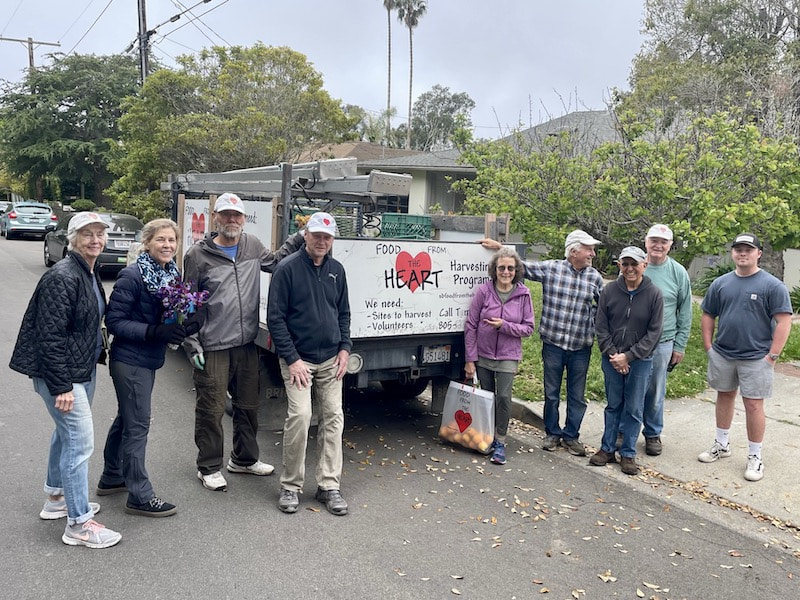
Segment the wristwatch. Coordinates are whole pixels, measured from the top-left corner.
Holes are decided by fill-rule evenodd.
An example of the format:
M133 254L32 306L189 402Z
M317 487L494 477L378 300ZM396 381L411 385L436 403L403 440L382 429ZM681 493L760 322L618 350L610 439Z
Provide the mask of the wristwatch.
M773 362L777 362L780 357L780 354L770 353L767 355Z

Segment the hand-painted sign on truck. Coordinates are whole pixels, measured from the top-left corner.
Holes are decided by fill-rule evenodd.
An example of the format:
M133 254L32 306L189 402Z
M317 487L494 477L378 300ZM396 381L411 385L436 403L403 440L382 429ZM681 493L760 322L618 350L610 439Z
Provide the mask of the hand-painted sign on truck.
M488 279L487 269L492 253L475 243L362 239L337 239L334 243L333 254L344 266L347 273L351 314L351 338L357 338L442 333L463 331L464 324L475 287Z

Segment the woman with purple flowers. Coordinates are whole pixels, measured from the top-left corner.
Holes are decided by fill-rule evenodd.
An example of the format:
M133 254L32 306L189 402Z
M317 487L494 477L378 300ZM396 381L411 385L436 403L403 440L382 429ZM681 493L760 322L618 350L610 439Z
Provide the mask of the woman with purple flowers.
M114 286L108 305L105 322L112 336L110 369L118 401L118 413L109 431L104 451L104 470L96 490L99 496L127 492L128 496L125 513L154 517L166 517L176 513L176 506L156 496L145 468L145 453L151 417L151 398L156 370L164 364L167 344L180 344L186 336L196 333L201 326L196 314L183 321L183 315L174 315L175 290L182 279L174 260L177 249L179 231L176 223L168 219L156 219L147 223L142 230L142 249L136 261L121 271Z

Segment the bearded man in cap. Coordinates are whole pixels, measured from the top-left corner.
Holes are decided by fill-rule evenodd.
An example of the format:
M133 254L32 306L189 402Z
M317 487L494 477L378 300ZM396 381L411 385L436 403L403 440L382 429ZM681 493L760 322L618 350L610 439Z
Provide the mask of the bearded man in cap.
M717 391L716 406L716 436L712 447L698 456L699 461L706 463L732 456L729 438L737 389L741 394L745 409L748 444L748 455L744 476L747 481L757 481L763 478L764 468L761 454L765 427L764 399L772 396L774 369L791 331L792 308L788 291L783 282L760 268L757 263L762 254L762 246L757 236L751 233L741 233L733 240L731 254L736 269L719 277L711 284L701 305L702 313L701 327L703 343L708 355L708 385ZM718 332L714 338L715 324Z
M257 444L259 391L259 357L254 341L259 330L260 271L270 272L280 260L302 246L304 238L299 233L289 238L275 254L269 250L256 238L244 233L245 209L242 200L236 194L224 193L216 199L213 214L213 223L216 229L188 249L184 261L184 281L195 283L197 291L207 291L209 296L201 311L202 326L198 333L185 339L184 345L192 365L197 400L195 415L195 441L198 448L197 476L207 490L225 491L228 483L221 472L223 460L223 435L222 420L229 391L232 397L233 413L233 447L227 466L229 472L264 476L273 473L273 466L259 460L259 448Z
M580 429L587 405L584 395L590 358L595 332L595 317L599 298L603 285L602 275L592 266L596 246L602 243L583 230L573 230L565 239L565 260L525 261L525 278L542 283L542 311L539 323L539 332L542 342L542 355L544 371L544 419L546 435L542 448L548 451L555 451L561 443L573 455L586 456L585 448L580 439ZM566 370L566 420L563 429L560 424L559 409L562 381ZM497 240L483 239L481 244L488 249L498 249L502 246Z
M319 412L316 479L317 488L315 498L324 504L330 513L339 516L348 514L348 506L340 491L342 464L342 438L344 419L342 405L343 381L352 344L350 338L350 311L345 271L342 264L329 255L336 233L336 222L330 214L318 211L312 215L307 224L305 251L300 251L278 264L270 283L268 306L268 327L277 352L287 394L288 408L283 437L283 469L278 507L284 513L296 513L304 486L307 439L312 416L312 389Z

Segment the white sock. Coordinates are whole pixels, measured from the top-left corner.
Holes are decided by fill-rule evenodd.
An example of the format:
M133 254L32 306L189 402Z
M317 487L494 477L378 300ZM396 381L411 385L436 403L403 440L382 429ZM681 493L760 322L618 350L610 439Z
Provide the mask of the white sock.
M716 441L720 443L723 447L727 447L729 444L729 437L730 429L724 429L717 427L716 430Z
M763 443L759 443L748 440L748 456L755 456L761 459L762 447Z

